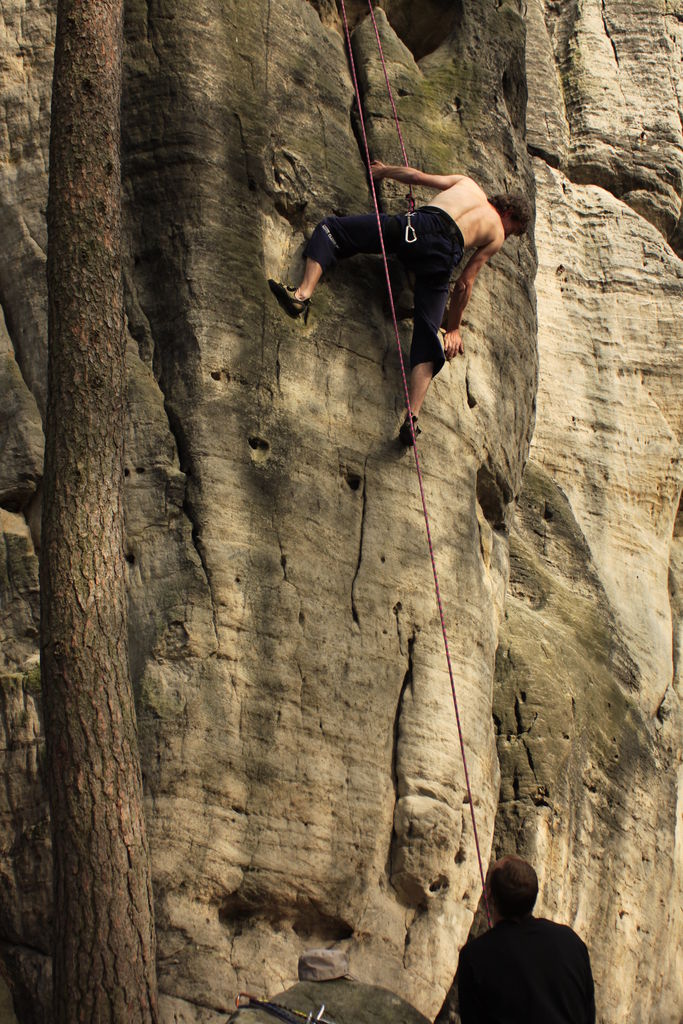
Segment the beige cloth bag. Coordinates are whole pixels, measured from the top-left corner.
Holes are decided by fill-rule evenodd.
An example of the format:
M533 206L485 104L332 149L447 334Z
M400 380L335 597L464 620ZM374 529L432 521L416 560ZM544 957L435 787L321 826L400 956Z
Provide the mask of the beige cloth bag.
M342 978L349 976L349 963L348 954L340 949L330 949L319 948L307 950L299 957L298 966L298 976L300 981L324 981Z

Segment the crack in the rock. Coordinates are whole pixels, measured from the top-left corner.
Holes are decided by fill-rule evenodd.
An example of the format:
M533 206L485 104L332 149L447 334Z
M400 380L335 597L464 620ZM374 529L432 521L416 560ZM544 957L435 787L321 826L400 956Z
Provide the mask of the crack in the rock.
M279 393L282 393L281 382L281 363L280 359L281 343L281 336L278 332L277 339L275 357L276 384Z
M392 773L392 779L395 797L395 803L398 799L399 795L398 770L398 749L400 737L400 719L405 694L408 689L413 693L413 651L417 633L414 630L408 642L407 666L397 703L393 726Z
M201 540L200 529L195 517L195 511L188 494L189 481L186 477L185 494L182 507L185 514L191 525L191 539L196 552L199 558L206 581L211 603L213 625L216 644L216 651L220 653L220 646L217 607L210 570L206 558L205 550Z
M358 625L360 624L355 597L355 589L362 561L364 536L367 502L367 481L366 477L367 465L367 456L363 468L363 475L361 520L357 563L351 587L351 606L353 621Z
M3 534L3 545L5 553L5 576L8 586L8 590L13 590L15 597L22 601L30 616L32 629L27 625L24 632L25 639L32 639L39 640L40 632L40 603L39 588L32 589L26 586L26 580L21 578L15 582L11 561L7 535ZM29 554L37 560L39 555L30 525L24 516L28 526L32 549ZM8 662L16 660L7 655ZM22 662L17 665L18 669Z
M397 638L399 645L399 650L402 656L404 653L402 632L401 634L400 614L402 607L401 602L399 601L394 605L393 612L396 623Z
M408 954L408 950L412 940L411 935L411 930L421 916L425 915L426 907L423 905L416 907L414 915L410 923L406 925L406 932L403 951L402 962L403 968L406 970L410 968L407 960Z
M151 322L140 302L132 276L124 278L127 293L125 301L128 328L137 348L139 357L146 366L151 361L152 374L161 395L169 431L174 440L180 470L184 475L184 486L182 510L189 523L192 543L197 554L205 577L211 606L216 648L216 652L220 652L217 605L210 571L201 539L201 530L190 495L190 486L193 478L192 463L188 445L180 418L172 409L171 401L165 390L160 348L154 333ZM133 306L144 322L138 325L138 316L132 316L130 310Z
M515 801L519 800L520 790L520 786L519 775L517 765L514 765L513 770L512 784L513 794L513 800Z
M619 66L619 58L615 42L610 32L607 20L605 6L605 0L601 0L601 14L603 26L607 37L612 47L617 66Z
M205 578L211 603L213 624L216 644L216 651L220 652L217 608L211 575L201 537L201 527L190 494L190 487L193 476L191 461L183 428L178 417L172 410L163 389L161 378L158 385L164 397L164 408L166 412L169 429L174 439L178 455L180 468L184 475L184 493L182 505L182 509L191 527L191 540L200 561Z
M403 704L407 689L413 694L413 650L417 634L414 627L408 642L408 648L407 665L397 702L393 726L392 754L391 769L392 784L394 792L394 810L399 799L398 754L400 739L400 723ZM387 868L387 880L392 889L397 892L393 883L393 858L397 837L394 822L392 817L392 832L389 849Z
M522 735L525 731L522 720L521 713L519 698L515 694L514 707L514 711L517 729L517 735Z
M272 528L277 541L280 553L280 563L283 574L283 580L288 583L290 583L287 573L287 559L279 532L275 525L275 511L272 512L271 520Z
M350 120L351 128L363 165L367 172L365 145L362 129L360 114L358 108L358 101L355 95L350 112ZM381 212L382 208L380 191L378 188L376 194L379 207ZM364 98L361 92L361 104ZM359 92L361 87L359 82Z
M536 787L535 791L531 795L531 799L536 806L551 806L549 800L549 790L547 785L539 781L534 762L531 750L528 744L524 741L523 743L529 767L532 773Z
M7 303L0 291L0 314L4 322L8 338L12 347L12 353L16 364L26 387L36 403L44 427L44 412L41 408L37 397L32 389L24 366L20 348L17 344L15 338L15 329L11 316L8 316L7 309Z
M361 113L358 104L363 105L365 98L360 80L358 83L358 96L354 92L354 96L350 111L350 122L351 128L366 175L368 175L366 145L363 133L361 119ZM347 46L344 47L347 66L352 81L353 83L353 75L350 57ZM381 194L381 190L377 188L376 195L379 211L383 212L383 207ZM370 183L368 180L368 188L370 188Z
M257 185L249 166L249 161L250 147L244 133L242 120L238 112L234 112L234 116L237 123L240 138L241 150L243 157L244 172L248 190L252 192L256 191Z
M152 23L152 13L151 15L152 0L146 0L146 35L147 41L153 53L159 67L163 66L163 56L155 38L155 34L154 27Z

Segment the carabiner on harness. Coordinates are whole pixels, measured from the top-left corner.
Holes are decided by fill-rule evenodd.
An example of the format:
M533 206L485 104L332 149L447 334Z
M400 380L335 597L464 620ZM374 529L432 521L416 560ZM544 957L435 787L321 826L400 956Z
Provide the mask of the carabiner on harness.
M413 211L411 211L406 214L407 219L405 233L405 241L407 244L411 244L417 241L417 234L411 222L411 219L413 215Z

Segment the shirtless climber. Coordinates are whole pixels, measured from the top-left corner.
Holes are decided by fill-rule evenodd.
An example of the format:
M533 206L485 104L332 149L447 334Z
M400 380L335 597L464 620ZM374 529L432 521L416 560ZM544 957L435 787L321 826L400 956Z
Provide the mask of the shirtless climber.
M386 253L395 254L407 270L415 274L414 325L410 359L411 365L409 393L415 437L421 432L417 425L417 418L432 378L440 371L445 361L464 351L460 330L462 316L471 294L474 282L483 265L501 248L508 235L522 235L528 226L531 210L528 200L518 194L506 194L489 197L471 178L458 174L444 175L428 174L412 168L385 165L377 160L370 165L375 182L388 178L404 183L439 190L430 205L418 208L412 215L380 215ZM339 259L362 253L381 253L375 213L367 215L324 218L317 226L305 248L306 264L302 281L296 289L271 280L269 285L281 306L294 318L307 315L311 297L323 273ZM443 347L438 334L445 310L451 273L469 247L476 250L456 283L449 308ZM398 435L404 445L413 445L412 436L407 415ZM409 243L410 228L414 229L417 239Z

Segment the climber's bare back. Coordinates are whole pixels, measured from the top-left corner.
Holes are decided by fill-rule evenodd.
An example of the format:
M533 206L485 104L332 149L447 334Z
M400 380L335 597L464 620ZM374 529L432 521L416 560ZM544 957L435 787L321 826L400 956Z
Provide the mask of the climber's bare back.
M426 173L415 168L386 165L379 161L372 161L371 172L374 179L380 181L386 178L429 189L438 189L438 193L430 200L429 205L441 208L457 223L463 236L465 248L474 248L481 251L484 262L500 249L506 237L506 228L499 213L488 200L486 194L476 182L467 176L458 174L443 175Z
M473 247L479 249L490 247L492 252L497 251L505 240L505 231L498 211L490 204L484 191L468 176L452 176L457 178L456 182L439 192L431 199L429 204L443 209L457 224L463 236L465 248Z

